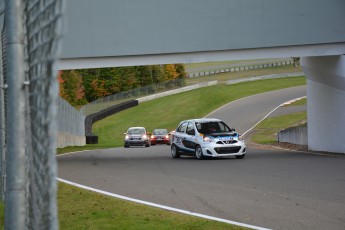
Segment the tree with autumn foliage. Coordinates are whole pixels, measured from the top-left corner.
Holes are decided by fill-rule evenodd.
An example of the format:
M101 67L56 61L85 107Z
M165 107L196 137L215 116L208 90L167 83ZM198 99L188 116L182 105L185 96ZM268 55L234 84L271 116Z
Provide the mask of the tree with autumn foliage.
M60 85L60 95L67 100L70 104L75 105L85 104L98 99L99 98L118 93L123 91L127 91L138 87L155 84L169 80L172 80L186 77L185 69L183 64L169 64L165 65L159 65L137 66L128 67L106 68L85 69L77 70L71 70L61 71L58 77Z
M66 100L72 105L82 105L86 103L86 101L84 95L85 95L84 88L82 84L82 79L80 75L75 71L73 70L69 70L71 71L60 71L58 76L58 80L60 84L60 96Z
M175 65L171 64L167 64L165 65L164 66L164 70L166 78L166 80L170 80L175 79L179 76L175 68Z
M62 77L62 75L63 71L59 71L58 73L58 77L57 77L59 84L59 96L63 98L66 98L67 96L65 91L64 84L65 80Z

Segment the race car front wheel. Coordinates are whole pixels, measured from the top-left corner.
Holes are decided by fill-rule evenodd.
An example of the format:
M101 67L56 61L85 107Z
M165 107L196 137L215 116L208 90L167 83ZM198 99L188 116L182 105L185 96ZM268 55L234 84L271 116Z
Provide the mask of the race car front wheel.
M199 158L200 160L204 158L201 146L198 145L197 147L196 145L195 154L198 160Z
M179 150L177 146L174 144L172 144L171 149L171 154L173 158L179 158L180 156Z

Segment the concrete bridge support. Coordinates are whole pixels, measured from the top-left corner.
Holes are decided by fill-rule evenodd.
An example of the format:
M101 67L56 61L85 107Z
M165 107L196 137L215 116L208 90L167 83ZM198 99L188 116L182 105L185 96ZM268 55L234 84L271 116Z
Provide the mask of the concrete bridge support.
M345 55L338 56L306 57L301 60L302 67L307 77L307 97L308 101L307 105L308 117L308 145L310 150L319 151L335 152L340 153L345 153Z

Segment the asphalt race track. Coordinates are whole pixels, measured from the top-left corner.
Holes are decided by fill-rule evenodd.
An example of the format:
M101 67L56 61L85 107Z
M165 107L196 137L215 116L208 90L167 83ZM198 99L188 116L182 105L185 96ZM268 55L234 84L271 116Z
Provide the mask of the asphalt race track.
M178 160L170 157L170 146L164 145L158 145L147 148L118 148L103 150L82 152L63 155L58 157L58 166L59 178L120 195L221 218L257 226L274 229L345 229L345 157L341 156L314 154L273 149L255 148L250 145L247 149L247 156L243 159L227 158L221 159L197 160L193 157L182 157ZM229 104L217 110L208 116L222 119L232 127L242 133L246 132L277 106L286 101L306 95L305 87L296 87L288 89L281 90L248 97Z

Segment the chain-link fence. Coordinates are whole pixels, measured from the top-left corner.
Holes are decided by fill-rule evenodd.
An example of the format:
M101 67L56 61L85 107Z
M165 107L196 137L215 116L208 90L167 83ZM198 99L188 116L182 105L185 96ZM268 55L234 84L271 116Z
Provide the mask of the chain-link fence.
M4 20L1 41L3 75L0 79L0 133L1 167L0 171L6 183L1 184L4 192L3 199L5 203L5 229L58 229L57 206L56 195L57 191L56 172L56 157L57 115L58 83L56 77L57 72L53 68L57 56L62 28L63 0L0 0L0 9L3 9L0 22Z
M67 133L74 135L81 136L85 136L84 124L85 116L68 103L67 101L60 97L58 99L58 132L62 132Z
M179 88L185 86L185 81L182 77L177 79L171 80L155 84L139 87L128 91L122 92L104 97L94 101L86 105L81 108L80 112L85 116L95 113L115 105L122 103L122 102L132 100L141 97L166 91Z
M85 133L85 116L81 112L77 110L66 101L60 97L58 97L58 130L57 147L62 148L68 146L81 146L86 144Z

